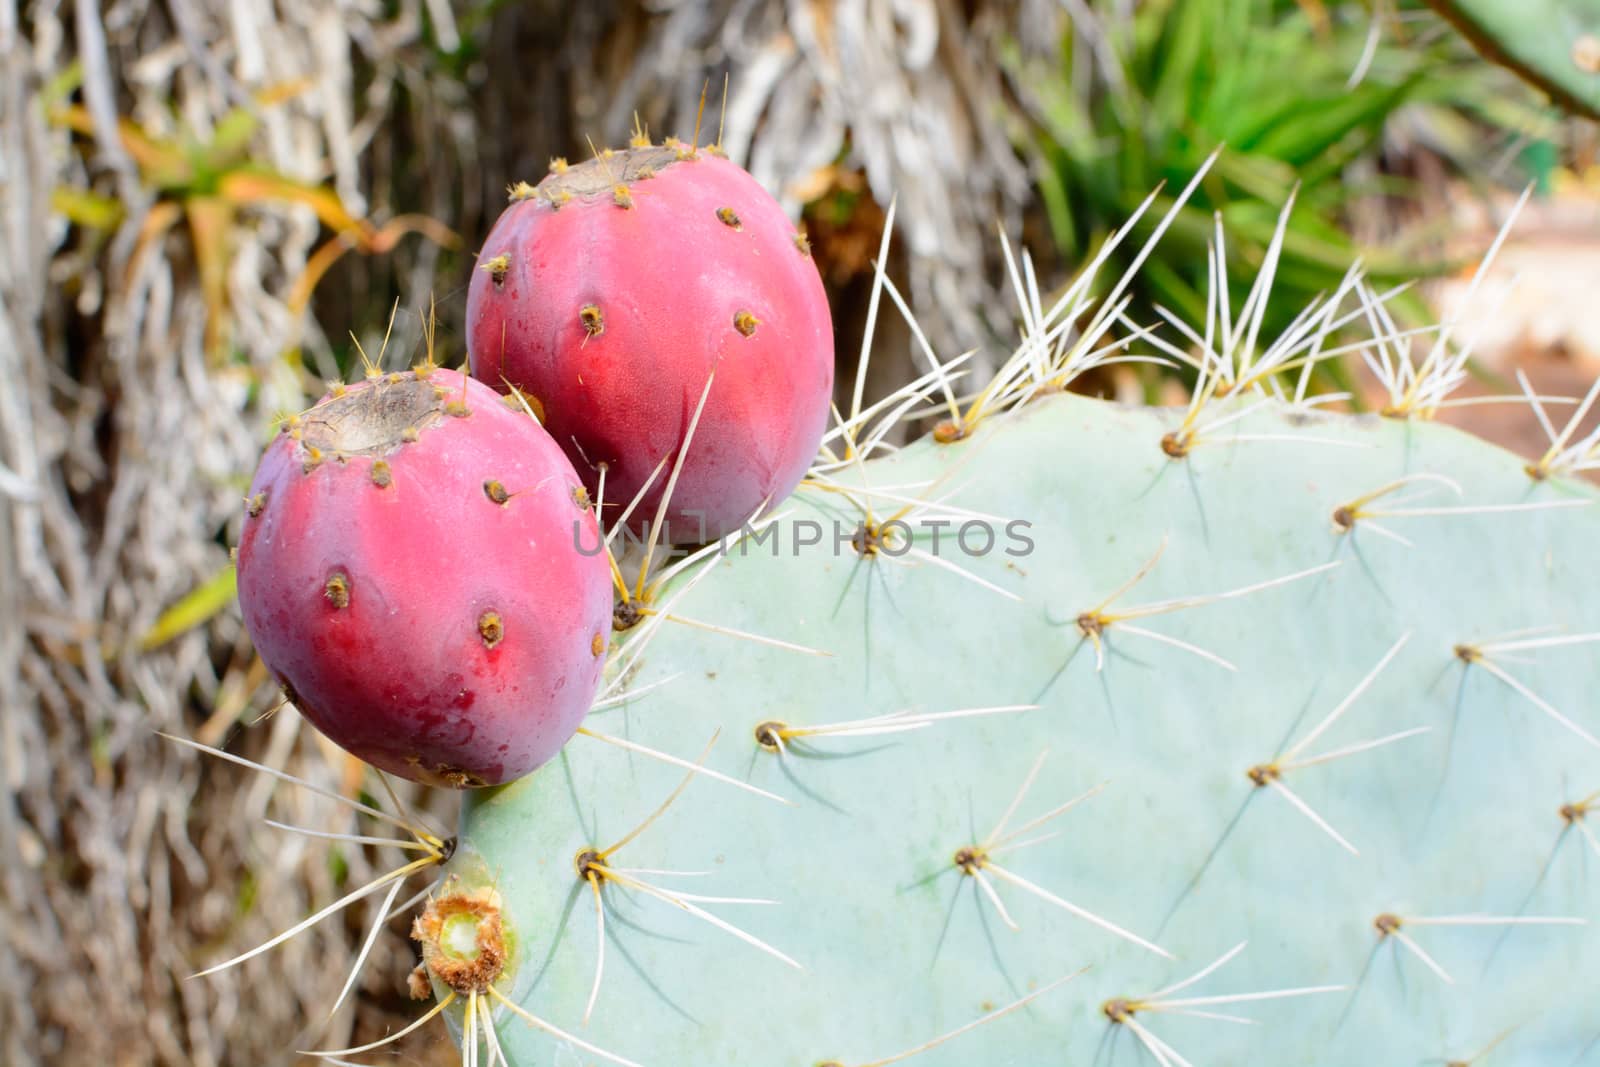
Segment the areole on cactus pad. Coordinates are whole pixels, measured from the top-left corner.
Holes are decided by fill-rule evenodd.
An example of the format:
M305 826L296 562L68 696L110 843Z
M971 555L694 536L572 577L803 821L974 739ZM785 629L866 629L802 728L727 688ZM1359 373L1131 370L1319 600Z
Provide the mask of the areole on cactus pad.
M666 537L681 544L713 540L792 492L814 457L825 427L833 379L833 334L825 293L807 245L775 200L746 171L709 149L671 142L603 152L580 165L557 164L537 188L521 184L485 242L468 293L468 346L473 375L497 388L515 387L527 394L594 494L603 488L609 521L642 492L632 518L635 526L652 521L704 393L704 402L666 514Z
M565 457L525 409L461 373L425 366L338 387L309 410L286 421L255 475L237 557L240 606L257 650L290 699L325 735L372 765L413 780L455 787L493 785L520 777L554 755L576 730L595 695L610 629L610 575L586 492Z

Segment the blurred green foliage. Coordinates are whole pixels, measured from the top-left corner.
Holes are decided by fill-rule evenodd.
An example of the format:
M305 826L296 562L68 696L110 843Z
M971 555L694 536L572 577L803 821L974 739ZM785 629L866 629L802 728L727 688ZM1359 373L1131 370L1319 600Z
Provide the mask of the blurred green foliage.
M1181 188L1219 145L1222 155L1133 283L1131 317L1153 323L1158 303L1192 322L1205 321L1208 249L1218 215L1227 234L1230 293L1236 312L1265 254L1281 207L1296 195L1262 341L1266 344L1315 294L1331 292L1358 256L1380 289L1451 267L1424 227L1413 227L1409 243L1363 248L1348 235L1363 218L1378 223L1364 229L1395 232L1394 219L1428 213L1406 210L1439 193L1394 167L1393 132L1403 122L1405 149L1432 152L1449 171L1482 181L1497 167L1496 179L1518 185L1530 177L1515 146L1538 142L1554 118L1510 76L1481 62L1455 33L1424 8L1324 4L1311 0L1151 0L1134 6L1085 0L1093 19L1076 18L1051 73L1029 68L1025 81L1038 101L1038 185L1054 240L1067 264L1085 264L1152 189L1165 185L1164 196L1141 224L1147 234ZM1137 238L1117 249L1100 278L1115 280L1138 252ZM1390 305L1404 319L1423 319L1417 296L1407 293ZM1514 151L1485 150L1497 140Z

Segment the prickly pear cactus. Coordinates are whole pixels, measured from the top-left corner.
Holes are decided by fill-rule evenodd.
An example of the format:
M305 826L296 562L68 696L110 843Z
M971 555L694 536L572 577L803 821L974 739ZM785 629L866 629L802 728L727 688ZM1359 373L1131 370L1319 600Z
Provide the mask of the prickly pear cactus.
M340 999L349 993L386 921L428 898L411 931L423 950L410 991L434 1003L403 1031L317 1056L353 1063L443 1015L459 1039L463 1067L580 1063L884 1067L889 1064L1310 1065L1513 1062L1571 1067L1600 1064L1600 885L1600 572L1600 494L1579 476L1600 468L1600 429L1581 429L1600 400L1521 396L1551 441L1532 463L1434 422L1468 372L1447 323L1419 350L1356 269L1273 339L1260 334L1290 205L1237 318L1220 283L1203 322L1159 331L1126 320L1128 276L1097 287L1095 261L1045 310L1030 263L1007 257L1021 310L1021 343L990 380L957 399L968 355L941 362L893 396L863 408L866 359L800 489L753 525L684 558L604 511L614 610L599 695L560 754L522 779L466 793L458 834L442 835L406 813L321 792L412 837L330 836L405 851L405 862L212 972L247 961L351 904L384 894ZM1184 410L1119 407L1063 391L1086 368L1141 358L1188 365L1196 381ZM1387 395L1379 415L1334 415L1310 388L1320 359L1358 355ZM653 512L662 517L700 444L690 418ZM934 403L949 413L926 438L895 452L887 434ZM685 412L710 394L693 376L672 387ZM1175 217L1175 205L1154 228L1134 270ZM432 885L397 905L413 875Z
M821 657L662 620L626 667L629 699L600 706L587 722L634 747L578 742L525 780L472 794L431 912L491 902L495 930L457 925L448 953L470 961L484 949L499 971L432 986L488 1062L867 1067L879 1064L1401 1064L1474 1061L1568 1065L1598 1062L1600 963L1600 586L1597 494L1546 461L1536 465L1423 419L1338 416L1236 393L1216 384L1185 414L1041 393L1014 410L804 485L773 523L709 559L707 580L663 595L673 615L829 652ZM674 755L708 774L645 757L646 749Z

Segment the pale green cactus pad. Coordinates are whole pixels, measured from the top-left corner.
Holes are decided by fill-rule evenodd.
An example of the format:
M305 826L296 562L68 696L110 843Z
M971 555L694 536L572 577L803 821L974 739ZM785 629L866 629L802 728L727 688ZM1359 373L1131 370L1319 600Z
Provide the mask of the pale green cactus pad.
M1048 394L988 420L954 444L923 443L834 475L869 494L802 488L773 528L781 548L739 546L670 610L677 616L829 651L818 657L666 621L632 668L633 701L593 713L589 728L694 762L715 737L704 767L789 801L782 804L702 774L636 836L579 871L580 852L610 849L684 782L683 768L584 737L527 780L471 795L441 893L492 886L514 946L495 988L531 1014L615 1057L654 1067L1120 1064L1406 1065L1471 1060L1566 1067L1600 1064L1600 705L1600 498L1585 484L1428 421L1324 415L1258 398L1211 400L1180 428L1182 414ZM505 1059L515 1067L602 1062L600 1054L528 1025L491 998ZM936 563L890 539L865 559L849 541L867 509L879 524L914 500L937 501L901 516L931 555L928 520L945 519ZM604 971L586 1024L600 950L596 897L604 907ZM822 524L822 545L793 550L804 519Z
M1505 65L1543 89L1564 106L1593 117L1600 117L1600 2L1588 0L1429 0L1430 5L1456 25L1485 55Z

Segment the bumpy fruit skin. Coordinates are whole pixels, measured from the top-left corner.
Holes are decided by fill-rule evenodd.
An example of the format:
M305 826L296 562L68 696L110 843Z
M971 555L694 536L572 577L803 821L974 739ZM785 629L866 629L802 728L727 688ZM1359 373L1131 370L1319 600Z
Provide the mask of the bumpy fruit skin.
M469 350L473 375L497 388L515 386L540 400L547 428L595 492L603 464L608 519L639 492L663 458L675 460L709 375L716 374L671 501L666 536L683 544L732 532L766 502L783 500L798 484L817 451L826 423L833 380L832 330L825 293L804 241L773 198L744 169L705 150L691 154L684 148L631 148L554 173L505 210L485 243L468 294ZM651 521L670 470L662 469L633 518Z
M493 786L525 775L552 757L582 721L598 685L610 612L609 574L594 517L572 466L533 419L481 384L454 372L436 370L374 379L332 394L289 424L266 452L251 488L238 556L238 588L243 617L260 654L300 711L322 732L364 761L412 780L456 787Z

